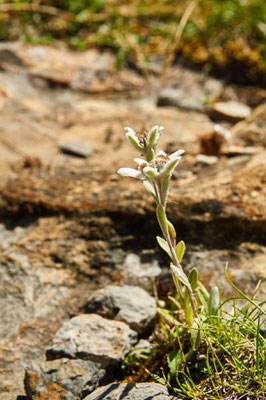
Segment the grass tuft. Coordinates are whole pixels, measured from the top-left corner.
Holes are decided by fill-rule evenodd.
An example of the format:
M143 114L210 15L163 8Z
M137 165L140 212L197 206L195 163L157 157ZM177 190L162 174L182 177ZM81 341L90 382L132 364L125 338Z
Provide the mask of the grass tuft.
M266 314L262 307L266 303L254 297L249 297L242 293L229 279L226 271L227 278L231 286L241 294L221 302L215 314L208 313L202 302L198 300L197 307L199 317L197 326L191 327L185 325L185 318L178 295L172 298L169 308L159 308L160 325L154 334L150 351L146 349L144 354L138 353L128 356L124 365L126 381L155 381L167 385L170 390L181 398L189 398L197 400L212 399L263 399L266 391L266 379L265 375L266 361ZM197 335L200 331L200 340L197 346L191 346L193 335ZM244 305L238 306L245 301Z

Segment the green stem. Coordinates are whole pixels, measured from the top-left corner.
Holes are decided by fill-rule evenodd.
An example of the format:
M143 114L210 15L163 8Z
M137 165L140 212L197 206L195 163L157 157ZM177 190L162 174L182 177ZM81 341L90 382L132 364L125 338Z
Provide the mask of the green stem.
M178 261L176 257L176 255L172 245L172 242L170 238L169 234L169 232L167 236L164 235L165 238L167 242L172 256L172 260L175 265L177 266L175 259L176 259L178 263ZM179 281L177 287L178 293L182 302L183 306L185 306L185 303L183 294L181 288Z
M155 192L155 193L157 200L157 204L161 204L161 196L160 189L159 185L154 182L153 181L153 185Z
M174 265L183 270L183 269L177 257L175 250L175 241L174 244L169 233L169 228L166 235L164 232L162 232L167 242L172 256L172 260L174 264ZM195 304L193 299L193 295L190 289L187 286L187 291L189 299L192 309L194 317L195 318L199 317L198 316L198 315ZM178 288L179 295L183 304L185 304L184 299L184 297L179 283L177 290ZM166 216L166 210L165 212L166 205L166 203L163 207ZM167 215L166 218L167 220Z
M175 248L176 243L171 238L169 233L169 229L167 229L167 232L164 232L162 228L161 229L164 237L168 244L172 257L171 257L174 264L176 266L182 269L182 267L176 255ZM166 221L167 219L166 212L167 198L164 199L164 202L162 201L163 199L162 193L161 182L157 181L159 182L153 182L155 193L157 200L157 208L159 205L163 207L163 210L165 215ZM193 295L191 291L187 288L188 295L189 299L192 309L194 317L195 318L199 317L198 316L198 315L193 298ZM181 288L180 283L178 283L177 290L183 305L185 306L185 303L183 294ZM161 224L159 220L158 221L161 228Z

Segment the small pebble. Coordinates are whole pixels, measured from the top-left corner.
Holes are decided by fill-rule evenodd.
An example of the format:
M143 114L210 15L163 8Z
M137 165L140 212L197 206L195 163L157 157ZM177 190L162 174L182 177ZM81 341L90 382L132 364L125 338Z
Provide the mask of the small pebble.
M70 142L66 142L60 145L60 150L65 154L73 155L73 156L86 158L90 156L92 153L92 149L85 143L81 141L68 141Z

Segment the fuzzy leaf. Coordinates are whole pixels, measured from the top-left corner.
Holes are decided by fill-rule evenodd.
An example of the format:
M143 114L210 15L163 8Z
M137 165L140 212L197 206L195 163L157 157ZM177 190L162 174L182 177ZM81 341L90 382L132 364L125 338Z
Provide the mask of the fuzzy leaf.
M172 258L170 250L168 245L166 241L167 240L165 240L159 236L156 237L158 243L163 250L168 254L170 258Z
M185 308L185 316L186 322L188 326L192 326L193 322L193 312L192 308L190 304L187 304Z
M175 250L177 258L180 263L182 262L182 260L185 250L185 243L181 240L176 246Z
M176 232L174 227L172 223L168 220L168 227L171 238L175 241L176 236Z
M146 156L148 162L152 161L155 155L153 148L151 148L149 147L147 151Z
M188 275L188 279L191 285L193 291L195 291L196 288L198 284L198 271L196 267L195 267L191 270L190 271Z
M170 176L172 175L173 171L181 159L181 157L172 158L167 162L162 170L162 175L171 177Z
M147 180L145 180L144 179L143 184L145 188L148 192L148 193L152 195L155 201L157 201L157 200L154 188L152 184Z
M159 141L161 135L164 128L163 126L154 126L150 131L148 135L148 145L154 149L155 149Z
M214 316L217 315L218 310L221 304L221 298L220 291L218 287L219 286L214 286L211 291L208 301L208 312L210 316Z
M179 281L184 285L192 292L192 290L190 284L186 275L181 268L177 267L172 263L171 262L170 267L175 286L177 287L178 286L177 281Z
M190 300L188 295L188 291L186 289L184 292L184 299L185 307L190 304Z
M143 151L143 149L139 144L137 140L136 135L129 132L127 132L126 135L127 138L133 146L134 147L139 151Z
M162 204L166 205L168 197L169 189L169 177L166 176L161 179L161 184L162 200Z
M168 233L168 225L165 210L163 206L159 204L156 209L156 213L157 219L158 221L163 234L165 237Z
M145 176L139 171L135 169L131 168L121 168L116 172L119 174L126 177L130 177L138 179L145 179Z
M143 168L143 172L146 176L149 179L153 180L158 178L159 177L159 173L158 173L157 169L149 166Z
M201 343L202 337L202 332L200 329L199 322L198 318L195 318L193 322L190 330L191 334L191 339L190 339L193 350L197 350Z
M148 145L151 149L156 141L158 128L159 128L158 126L154 126L150 131L148 135Z

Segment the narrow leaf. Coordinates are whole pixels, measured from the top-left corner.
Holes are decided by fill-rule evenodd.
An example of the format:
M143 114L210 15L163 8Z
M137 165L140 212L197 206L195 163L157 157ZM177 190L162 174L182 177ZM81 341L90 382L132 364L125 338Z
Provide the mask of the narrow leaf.
M221 298L220 291L218 286L214 286L211 291L208 301L208 311L209 315L214 316L216 315L221 304Z
M202 337L202 332L199 325L199 321L198 318L195 318L192 325L190 330L191 332L191 343L193 350L197 350L199 347L201 343Z
M131 168L121 168L116 172L119 174L126 177L130 177L138 179L145 179L145 175L144 175L139 171L135 169Z
M165 309L161 308L158 308L158 312L165 320L174 325L178 326L181 325L179 326L183 325L175 318Z
M184 300L185 306L189 305L190 303L189 294L188 296L188 292L186 289L184 292Z
M202 287L198 287L197 291L198 297L200 301L203 306L206 313L208 314L209 309L208 306L208 299L209 297L207 293Z
M185 243L181 240L176 246L175 250L177 258L180 263L182 262L182 260L185 250Z
M158 135L157 132L159 131L159 127L158 126L154 126L150 131L148 135L148 146L151 148L153 148L154 143L157 144L155 143Z
M169 189L169 177L166 176L161 179L161 186L162 200L162 204L165 205L166 205L168 197Z
M181 268L177 267L173 264L171 262L170 267L175 285L177 287L176 281L179 281L184 285L192 292L192 290L190 284L186 275Z
M152 195L155 201L157 202L157 200L154 188L152 184L147 180L145 180L144 179L143 184L145 188L148 192L148 193Z
M126 135L127 138L131 143L137 150L142 152L143 150L143 149L139 144L135 138L134 136L129 133L127 134Z
M190 304L187 304L185 308L185 319L188 326L192 326L193 320L193 312L192 308Z
M161 229L164 236L167 236L168 232L168 225L165 210L163 206L159 204L156 209L156 213L157 219L159 223Z
M167 176L171 176L173 172L174 169L177 165L181 159L181 157L177 157L169 160L165 165L162 171L162 175Z
M168 254L170 258L172 258L170 250L168 245L166 241L167 240L165 240L159 236L156 237L158 243L163 250Z
M155 155L153 148L149 147L146 154L146 158L148 162L152 161Z
M168 220L168 227L170 235L173 240L174 242L176 237L176 232L174 227L172 223Z
M198 284L198 271L196 267L195 267L191 270L190 271L188 275L188 279L191 285L193 291L195 291L196 288Z

